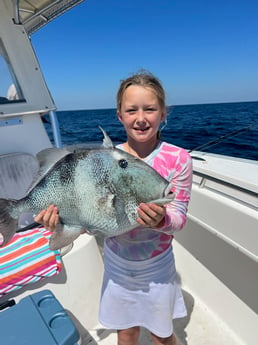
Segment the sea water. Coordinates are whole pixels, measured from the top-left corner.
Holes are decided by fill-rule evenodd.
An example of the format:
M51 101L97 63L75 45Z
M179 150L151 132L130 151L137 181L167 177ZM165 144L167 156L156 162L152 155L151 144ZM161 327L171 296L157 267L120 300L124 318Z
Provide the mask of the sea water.
M226 103L191 105L184 105L168 107L168 122L166 126L162 131L162 140L184 148L188 150L193 150L205 144L211 142L210 146L199 149L202 151L215 153L249 159L258 160L258 102L242 102L240 103ZM126 136L122 124L117 120L116 109L94 109L92 110L81 110L59 111L57 113L61 133L62 143L65 145L80 144L92 142L101 142L103 137L102 133L99 128L99 126L103 127L115 144L126 141ZM45 124L51 138L51 128L49 124Z

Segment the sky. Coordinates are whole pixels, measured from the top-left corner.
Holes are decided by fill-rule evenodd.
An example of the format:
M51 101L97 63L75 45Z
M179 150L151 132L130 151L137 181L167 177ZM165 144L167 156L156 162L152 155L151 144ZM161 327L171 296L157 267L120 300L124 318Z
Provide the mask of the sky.
M252 101L258 101L258 0L219 0L213 1L195 0L87 0L42 28L31 36L32 42L49 88L59 110L116 108L116 93L121 80L142 69L150 71L160 79L166 92L166 105L174 105Z

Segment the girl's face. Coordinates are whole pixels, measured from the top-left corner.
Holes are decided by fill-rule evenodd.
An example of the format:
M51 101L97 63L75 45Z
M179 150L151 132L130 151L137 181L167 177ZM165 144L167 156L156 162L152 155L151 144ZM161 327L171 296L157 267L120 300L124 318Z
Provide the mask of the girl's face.
M125 91L123 95L120 112L118 110L118 115L119 119L124 126L127 134L128 140L132 140L136 142L141 142L145 143L153 140L157 140L157 134L159 127L160 123L164 120L166 116L165 109L162 109L160 105L157 97L155 93L152 88L148 87L144 87L135 85L130 85Z

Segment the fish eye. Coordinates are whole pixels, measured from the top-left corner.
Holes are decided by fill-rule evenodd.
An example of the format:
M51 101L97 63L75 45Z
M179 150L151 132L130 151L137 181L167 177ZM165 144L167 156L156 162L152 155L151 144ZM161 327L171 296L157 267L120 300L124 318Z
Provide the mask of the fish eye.
M120 159L122 160L118 160L120 161L118 162L120 167L124 169L128 166L128 162L124 159Z

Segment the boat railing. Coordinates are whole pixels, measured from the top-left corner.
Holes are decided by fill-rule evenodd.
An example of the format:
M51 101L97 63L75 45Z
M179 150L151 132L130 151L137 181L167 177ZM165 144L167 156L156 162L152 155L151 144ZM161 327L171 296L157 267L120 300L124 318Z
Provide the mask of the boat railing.
M250 207L258 211L258 190L257 186L253 185L249 185L245 182L240 181L233 178L227 179L227 176L219 176L218 174L210 172L208 173L204 173L198 170L194 169L193 182L199 186L199 188L205 188L224 195L244 204L246 204Z
M193 178L193 185L192 198L189 207L188 219L202 228L209 232L216 237L222 240L238 251L244 254L254 262L258 263L258 252L257 247L258 233L257 229L258 219L258 202L257 193L255 188L249 188L247 184L241 183L241 180L237 183L233 178L231 183L227 179L217 175L214 172L210 174L201 172L195 168Z

